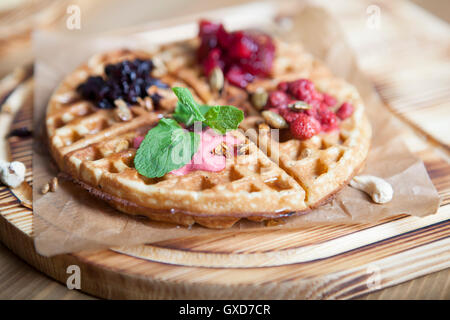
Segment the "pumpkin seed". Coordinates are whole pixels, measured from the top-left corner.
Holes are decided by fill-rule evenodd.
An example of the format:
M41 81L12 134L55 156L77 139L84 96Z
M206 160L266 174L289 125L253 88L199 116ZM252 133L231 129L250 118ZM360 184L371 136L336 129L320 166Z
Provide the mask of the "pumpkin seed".
M211 73L209 77L209 82L210 86L213 91L221 91L224 85L224 76L222 71L220 67L215 67L211 72Z
M296 102L289 104L288 107L295 110L306 110L311 109L311 106L305 102L303 101L296 101Z
M262 112L262 115L268 124L273 128L280 129L289 127L288 126L288 125L284 118L280 115L272 111L269 111L267 110Z
M259 110L263 108L267 103L268 98L268 94L266 90L263 88L260 87L256 89L256 91L252 94L251 98L252 104Z

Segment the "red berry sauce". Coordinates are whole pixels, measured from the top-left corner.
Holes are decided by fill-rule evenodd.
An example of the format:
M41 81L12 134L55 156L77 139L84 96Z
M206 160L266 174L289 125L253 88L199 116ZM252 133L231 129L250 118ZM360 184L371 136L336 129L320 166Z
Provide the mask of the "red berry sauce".
M244 88L257 77L267 77L271 70L275 54L275 47L271 38L267 35L261 32L251 31L245 31L227 32L221 24L214 23L204 20L199 23L199 36L201 40L201 44L197 52L199 61L203 67L204 73L208 76L215 67L220 67L224 72L225 78L231 83L239 87Z
M342 120L343 120L349 117L353 114L354 108L352 104L348 102L344 102L336 112L336 115Z
M317 91L313 82L307 79L299 79L291 82L280 82L277 87L277 90L270 92L266 108L278 113L289 123L292 136L298 139L303 140L308 139L321 132L328 132L339 129L339 122L351 116L354 110L353 106L348 102L343 103L336 113L330 108L336 106L337 102L336 98L328 94ZM296 101L302 101L308 104L311 108L299 110L292 109L288 106Z

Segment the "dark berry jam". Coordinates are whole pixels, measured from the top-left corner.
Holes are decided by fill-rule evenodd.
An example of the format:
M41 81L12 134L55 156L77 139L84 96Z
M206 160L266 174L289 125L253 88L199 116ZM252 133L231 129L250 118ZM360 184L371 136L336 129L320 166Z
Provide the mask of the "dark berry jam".
M114 64L109 64L105 66L105 76L91 76L83 83L77 87L77 91L83 98L92 102L98 107L103 109L114 108L114 101L117 99L122 99L129 105L136 104L139 97L142 98L148 96L147 90L150 86L154 85L161 88L169 88L169 85L163 83L158 79L152 77L151 72L153 68L153 64L151 60L146 60L136 59L134 60L127 60ZM159 102L160 96L153 95L150 97L156 99L155 104Z

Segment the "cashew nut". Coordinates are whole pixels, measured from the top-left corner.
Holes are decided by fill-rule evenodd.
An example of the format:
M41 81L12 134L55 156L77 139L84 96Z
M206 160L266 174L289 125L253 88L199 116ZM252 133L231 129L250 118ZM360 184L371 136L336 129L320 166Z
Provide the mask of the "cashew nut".
M389 202L393 196L393 190L391 185L383 179L381 178L369 175L363 175L359 176L355 176L350 182L350 186L366 193L370 196L375 203L380 203L380 204Z
M15 161L11 162L3 161L5 160L0 160L0 181L6 185L12 188L16 188L24 181L26 168L22 162Z

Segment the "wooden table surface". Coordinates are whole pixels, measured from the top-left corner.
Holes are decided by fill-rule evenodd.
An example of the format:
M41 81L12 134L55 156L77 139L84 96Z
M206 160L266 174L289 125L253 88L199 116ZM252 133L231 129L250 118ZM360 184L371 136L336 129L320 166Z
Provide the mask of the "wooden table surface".
M0 243L0 299L93 299L95 298L75 290L69 290L63 285L47 277L18 258ZM140 12L136 17L131 14L122 13L120 20L116 19L122 11L117 9L118 0L110 0L108 4L108 11L101 10L103 17L107 15L102 24L97 23L98 20L94 18L100 11L92 10L86 16L85 31L106 30L114 26L123 27L136 23L148 22L153 19L160 19L175 14L180 16L180 12L186 14L243 2L236 0L199 0L186 2L179 0L166 0L155 6L146 6L142 5L138 11L132 11L143 2L139 0L127 1L130 5L129 12ZM450 299L450 269L431 274L388 288L359 297L359 299ZM434 0L430 1L414 0L414 2L445 20L450 22L450 3L444 0L440 1ZM3 71L5 66L0 66Z

